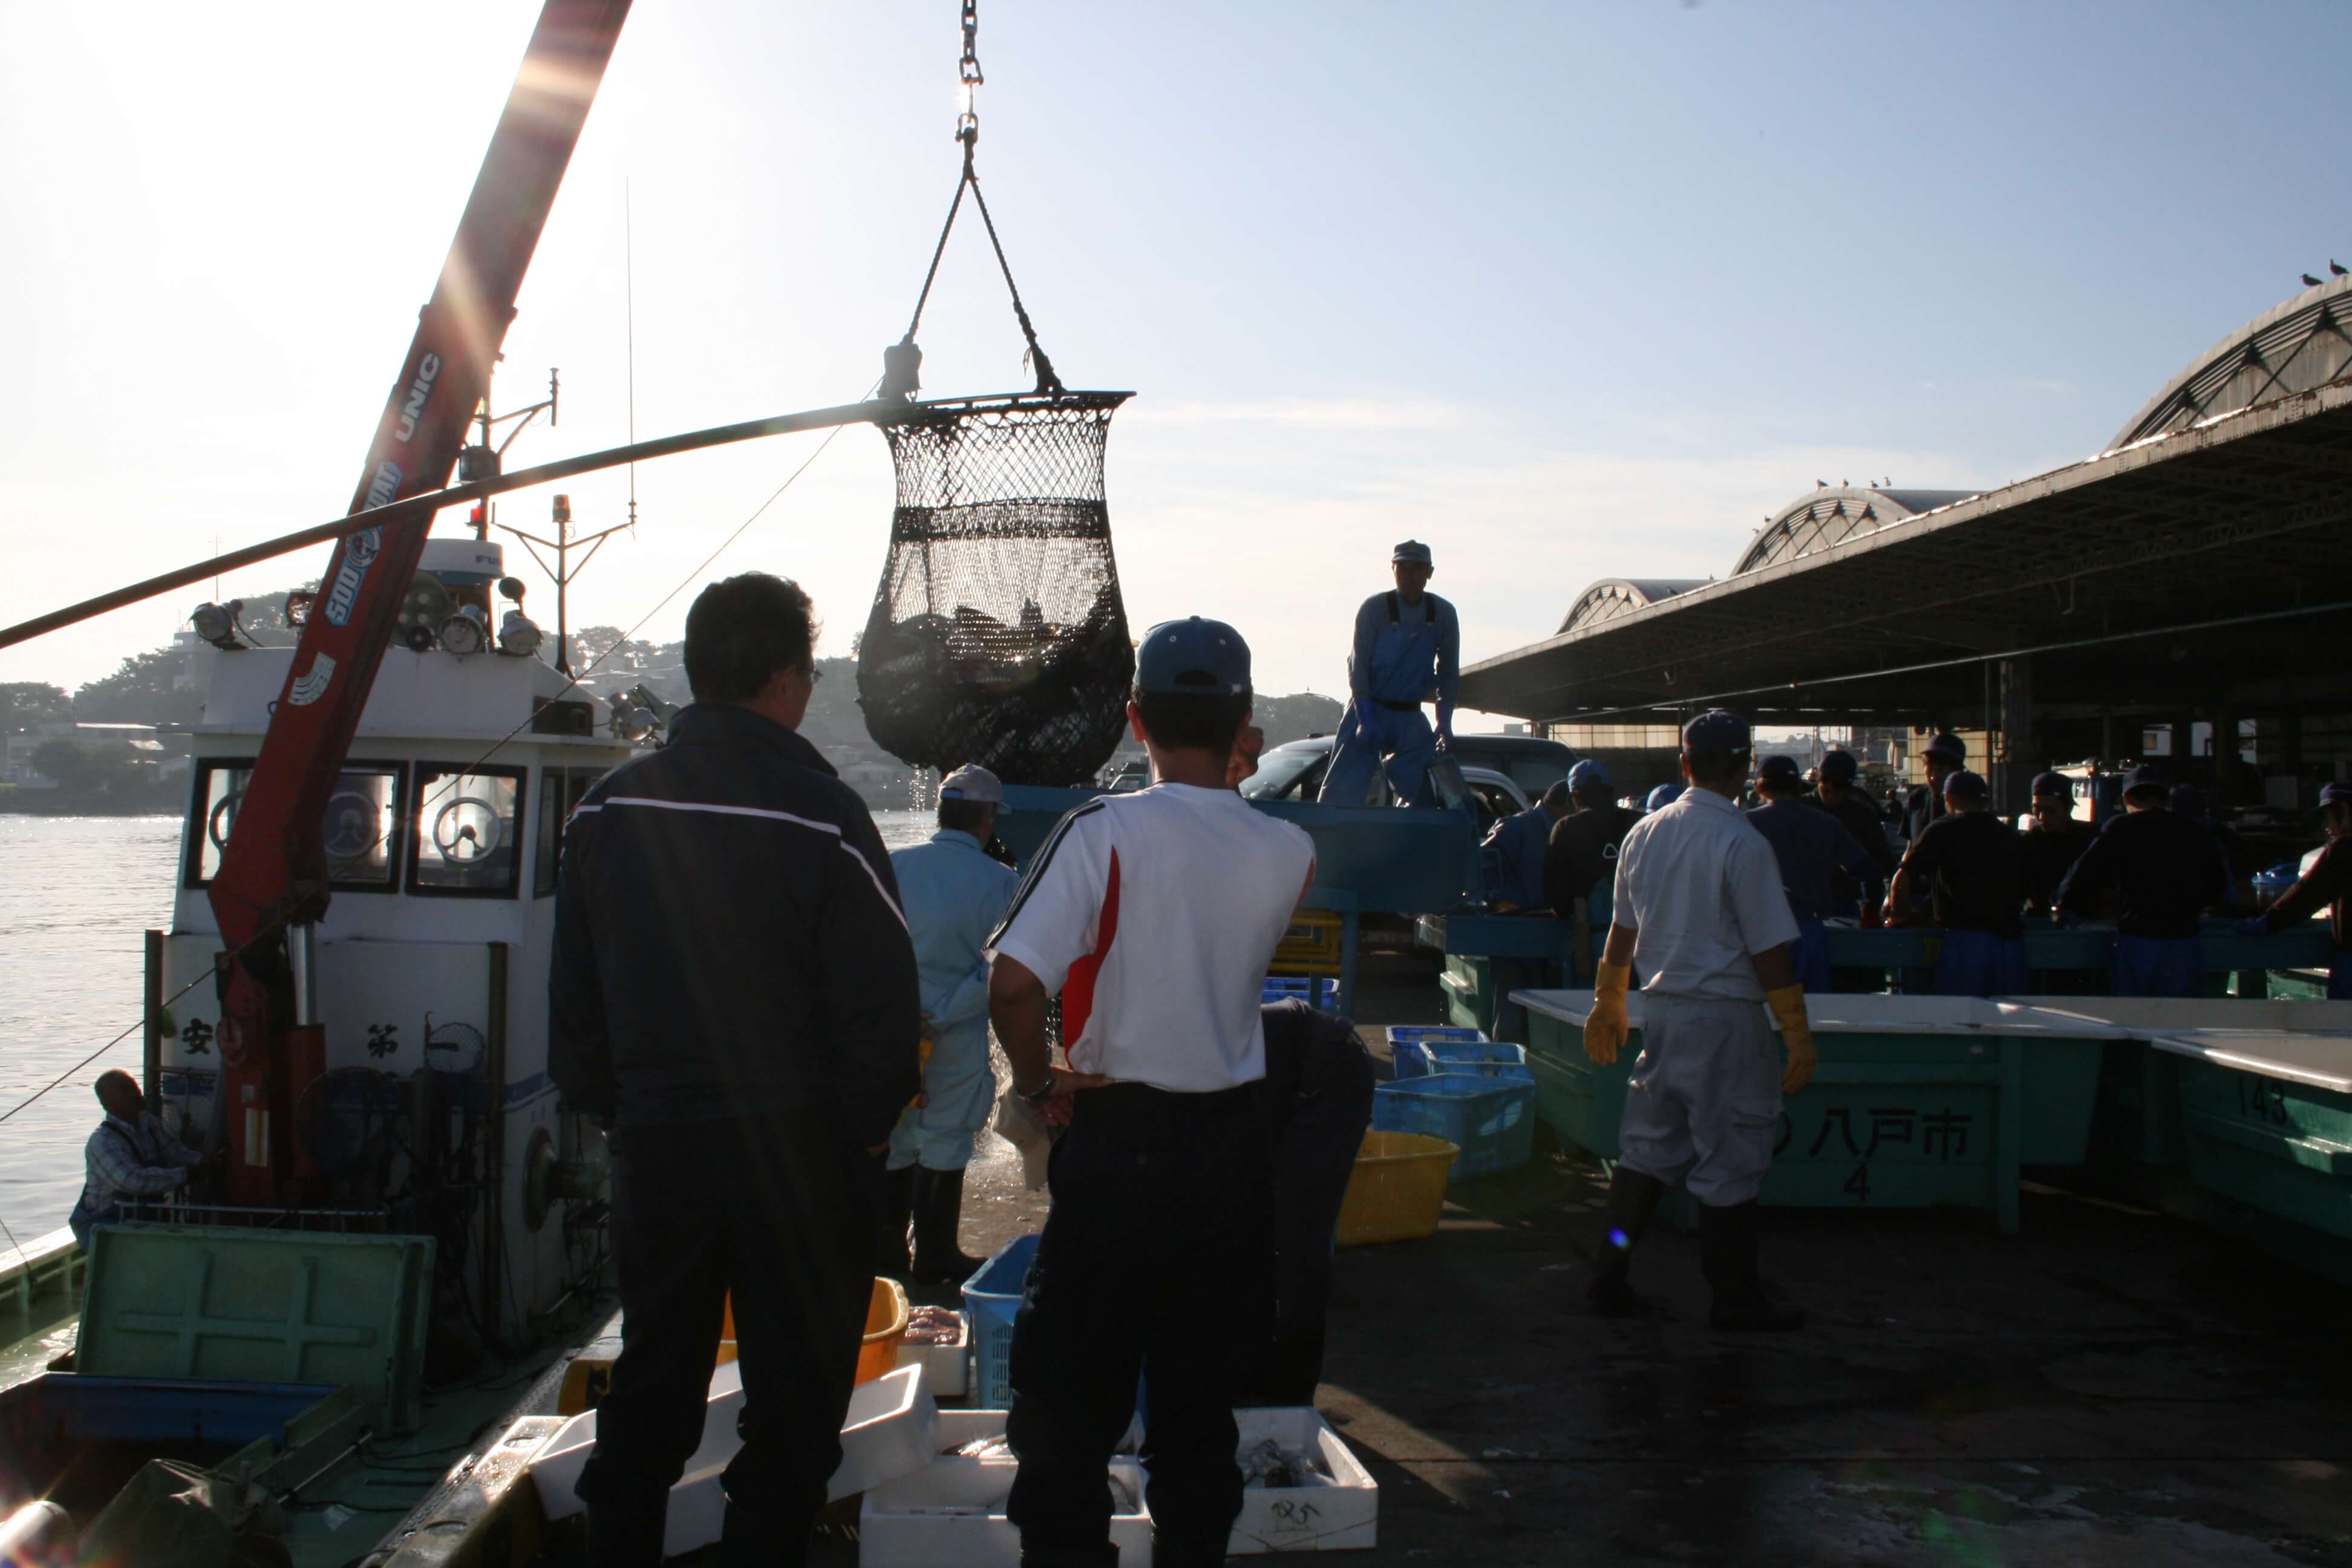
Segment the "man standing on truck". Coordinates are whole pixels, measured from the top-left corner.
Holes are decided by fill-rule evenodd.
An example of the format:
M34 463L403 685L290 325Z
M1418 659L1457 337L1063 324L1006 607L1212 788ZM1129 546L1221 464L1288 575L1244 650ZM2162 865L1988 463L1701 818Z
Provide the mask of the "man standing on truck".
M1237 736L1253 706L1249 648L1232 626L1196 617L1153 626L1139 647L1129 723L1150 755L1154 784L1140 792L1099 796L1070 812L1038 852L992 946L991 1014L1018 1093L1068 1126L1051 1159L1051 1206L1013 1333L1008 1441L1020 1463L1008 1507L1030 1568L1117 1563L1104 1469L1135 1411L1139 1373L1150 1384L1144 1452L1159 1568L1220 1563L1243 1498L1233 1404L1267 1326L1273 1229L1261 998L1266 967L1313 876L1314 846L1303 829L1255 810L1232 788ZM1053 1066L1046 1032L1047 1001L1058 991L1069 1068Z
M1612 920L1584 1036L1587 1053L1597 1065L1613 1064L1629 1034L1627 994L1634 965L1645 973L1643 1051L1629 1078L1620 1131L1621 1157L1606 1203L1590 1300L1603 1315L1624 1316L1644 1306L1628 1284L1632 1257L1668 1185L1679 1180L1699 1205L1702 1264L1713 1294L1711 1321L1717 1330L1790 1331L1803 1325L1803 1312L1775 1300L1764 1288L1758 1265L1757 1198L1771 1161L1783 1094L1799 1091L1811 1078L1817 1058L1790 953L1799 934L1769 844L1745 821L1738 805L1752 753L1751 728L1743 717L1716 709L1685 726L1680 766L1689 790L1633 826L1618 856ZM1785 1066L1760 1003L1768 1005L1788 1050Z
M1411 539L1394 546L1391 561L1395 588L1365 600L1357 616L1349 664L1350 695L1319 797L1322 804L1365 805L1376 768L1386 760L1390 784L1399 805L1418 805L1427 767L1435 752L1449 747L1459 680L1459 626L1453 605L1425 590L1434 567L1429 545ZM1433 700L1437 709L1434 734L1420 708Z
M561 861L550 991L549 1068L565 1108L593 1116L609 1130L612 1244L623 1314L623 1344L577 1493L587 1504L593 1568L650 1568L661 1560L668 1492L701 1440L708 1385L730 1296L743 1378L742 1445L726 1469L721 1564L800 1564L834 1470L871 1293L886 1145L901 1110L918 1092L919 975L890 863L868 811L798 729L814 691L815 625L809 597L796 584L755 572L707 586L688 615L684 663L696 701L675 717L667 747L621 765L592 788L572 816Z

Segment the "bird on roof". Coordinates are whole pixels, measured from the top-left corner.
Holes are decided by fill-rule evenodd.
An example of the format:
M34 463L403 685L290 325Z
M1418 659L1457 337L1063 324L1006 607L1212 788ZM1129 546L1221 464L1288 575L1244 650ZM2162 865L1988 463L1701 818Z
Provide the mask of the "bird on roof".
M1828 480L1822 479L1817 479L1817 488L1828 488Z
M2304 285L2307 287L2316 287L2322 284L2322 279L2306 272L2301 275Z
M2352 275L2352 270L2347 269L2331 258L2328 264L2331 275L2337 277Z

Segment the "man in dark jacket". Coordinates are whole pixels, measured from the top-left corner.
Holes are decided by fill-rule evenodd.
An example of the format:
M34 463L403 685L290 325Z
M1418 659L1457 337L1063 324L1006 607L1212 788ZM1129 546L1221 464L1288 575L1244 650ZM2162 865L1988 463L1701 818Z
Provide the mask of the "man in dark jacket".
M1798 982L1810 993L1826 993L1832 986L1823 918L1831 912L1834 879L1841 874L1853 882L1874 874L1875 864L1865 847L1834 817L1804 803L1801 770L1791 756L1767 756L1759 765L1754 786L1767 804L1747 813L1747 821L1770 842L1801 934L1793 954Z
M2205 829L2168 810L2169 784L2159 768L2143 763L2124 779L2125 814L2110 819L2067 872L2055 900L2053 914L2061 920L2095 912L2103 896L2112 892L2119 908L2111 977L2112 994L2133 996L2197 996L2204 994L2200 921L2203 910L2228 902L2229 875L2219 843Z
M567 1108L596 1117L610 1131L612 1236L623 1314L623 1346L578 1493L589 1505L591 1562L601 1568L660 1561L667 1493L699 1442L724 1307L731 1298L743 1379L742 1447L726 1471L722 1564L800 1564L834 1469L872 1285L882 1180L880 1155L898 1114L919 1090L919 984L890 864L867 810L797 732L814 683L813 606L797 584L751 573L705 588L688 616L685 662L696 701L675 719L667 748L619 767L589 792L570 824L562 863L551 985L550 1070Z
M1559 919L1577 922L1570 963L1577 977L1589 978L1594 971L1596 939L1603 939L1611 921L1611 896L1618 848L1641 815L1616 805L1611 778L1601 763L1589 758L1573 765L1567 782L1576 810L1554 824L1546 848L1542 874L1545 900Z
M1857 879L1840 868L1832 878L1831 916L1861 920L1874 916L1896 862L1886 839L1884 810L1859 782L1860 766L1852 752L1833 748L1823 754L1814 791L1803 797L1807 804L1832 816L1860 845L1871 861L1871 876Z
M1944 778L1946 814L1930 822L1908 849L1889 888L1890 925L1918 924L1913 889L1925 887L1931 894L1934 922L1944 931L1936 969L1935 994L1979 997L2022 994L2029 983L2021 913L2024 900L2023 845L2020 834L1990 811L1987 781L1972 772L1959 769Z

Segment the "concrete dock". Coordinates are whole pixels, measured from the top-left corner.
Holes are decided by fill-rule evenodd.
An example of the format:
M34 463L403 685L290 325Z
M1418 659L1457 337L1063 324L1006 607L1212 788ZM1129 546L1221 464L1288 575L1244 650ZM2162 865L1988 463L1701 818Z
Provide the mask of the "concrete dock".
M1671 1309L1665 1321L1609 1323L1582 1310L1582 1268L1602 1181L1593 1164L1539 1141L1536 1161L1520 1171L1454 1188L1439 1235L1426 1241L1341 1252L1321 1406L1381 1483L1381 1547L1353 1560L1447 1564L2018 1565L2279 1565L2352 1563L2352 1293L2214 1231L2131 1204L2033 1185L2019 1236L2003 1239L1983 1214L1767 1212L1766 1269L1811 1322L1793 1337L1714 1333L1694 1239L1660 1226L1645 1244L1635 1279ZM1357 1009L1366 1026L1440 1021L1433 970L1421 954L1374 955ZM1043 1194L1023 1194L1002 1144L975 1184L964 1245L981 1252L1043 1221Z

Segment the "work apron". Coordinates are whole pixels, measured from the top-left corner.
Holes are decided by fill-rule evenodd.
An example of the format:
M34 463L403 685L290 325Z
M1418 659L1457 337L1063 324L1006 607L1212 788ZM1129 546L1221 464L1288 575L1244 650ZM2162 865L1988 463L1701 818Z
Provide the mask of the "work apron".
M2028 974L2025 947L2021 939L2005 939L1987 931L1948 930L1942 936L1935 974L1935 993L1939 995L1984 997L2023 994L2027 989Z
M2120 996L2170 997L2197 997L2204 994L2204 975L2201 941L2197 937L2158 939L2119 933L2116 938L2111 972L2111 994Z

